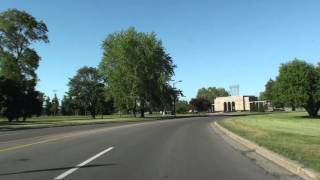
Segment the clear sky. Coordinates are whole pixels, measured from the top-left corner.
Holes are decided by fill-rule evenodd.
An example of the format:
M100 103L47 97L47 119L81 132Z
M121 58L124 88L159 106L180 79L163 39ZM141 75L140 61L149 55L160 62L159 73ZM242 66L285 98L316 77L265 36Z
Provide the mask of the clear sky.
M212 86L227 88L231 85L240 84L240 94L251 95L258 95L263 88L267 80L276 76L280 64L296 57L312 63L320 62L320 0L206 0L181 1L163 0L63 0L46 1L42 0L0 0L0 12L10 8L15 8L29 12L39 20L43 20L49 28L49 44L39 44L35 46L42 58L38 72L40 80L37 88L50 96L54 95L52 90L57 90L58 97L62 97L66 90L68 81L81 66L97 66L101 60L102 54L101 43L108 34L133 26L139 31L149 32L154 31L162 41L167 51L172 57L177 66L175 80L183 80L176 86L182 89L187 99L194 97L198 88Z

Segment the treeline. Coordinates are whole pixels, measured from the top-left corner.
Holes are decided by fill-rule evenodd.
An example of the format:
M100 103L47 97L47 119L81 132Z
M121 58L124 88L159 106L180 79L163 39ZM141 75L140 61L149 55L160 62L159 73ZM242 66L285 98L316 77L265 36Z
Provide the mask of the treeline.
M101 63L97 68L93 67L84 67L80 69L74 77L70 79L69 86L69 90L62 101L62 112L68 114L75 114L87 112L94 118L98 114L109 114L116 112L123 114L133 114L135 117L139 113L141 117L145 117L145 112L151 113L155 111L173 111L174 103L178 100L178 96L183 93L169 84L174 74L175 66L170 56L166 53L161 41L157 39L156 34L152 33L137 32L132 26L126 30L110 34L103 42L103 57Z
M293 111L298 107L302 107L308 112L309 116L313 118L318 116L318 112L320 107L320 68L319 64L316 65L297 59L292 60L292 61L282 64L279 69L279 73L275 80L270 79L265 86L265 91L260 94L260 100L266 100L271 101L274 108L278 108L291 107Z
M145 112L162 111L170 111L175 114L175 104L183 92L171 85L172 78L176 67L168 53L166 53L161 41L157 37L155 33L136 32L135 28L131 27L126 30L110 34L102 43L103 57L101 63L97 68L93 67L84 67L78 70L77 74L70 79L68 91L60 103L56 96L51 100L42 93L35 89L38 81L36 71L39 65L40 58L35 50L30 47L36 42L49 42L47 34L48 30L44 22L37 20L29 14L24 11L20 11L16 9L10 9L0 14L0 111L1 115L7 117L9 121L15 120L18 121L21 117L25 120L33 115L40 115L43 113L47 115L55 115L59 114L70 115L91 115L94 119L97 114L110 114L116 112L122 113L139 114L144 118Z

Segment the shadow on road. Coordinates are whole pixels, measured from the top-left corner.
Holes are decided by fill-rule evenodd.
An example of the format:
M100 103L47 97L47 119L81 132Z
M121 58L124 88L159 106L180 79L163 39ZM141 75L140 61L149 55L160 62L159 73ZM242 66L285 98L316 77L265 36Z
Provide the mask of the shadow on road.
M36 173L38 172L55 171L64 170L68 170L74 168L80 168L78 169L89 168L99 167L110 166L114 166L118 164L114 163L109 163L107 164L98 164L88 165L80 167L75 166L73 167L64 167L58 168L42 169L38 169L23 171L12 172L6 173L0 173L0 176L4 176L20 174Z

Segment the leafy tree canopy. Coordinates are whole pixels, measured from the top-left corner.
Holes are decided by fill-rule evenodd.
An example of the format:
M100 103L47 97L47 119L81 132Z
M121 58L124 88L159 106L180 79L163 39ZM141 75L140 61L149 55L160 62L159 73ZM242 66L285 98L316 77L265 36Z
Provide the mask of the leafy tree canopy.
M304 107L308 113L311 118L317 116L318 111L320 107L320 69L319 67L301 60L296 59L280 66L278 78L277 76L273 93L277 94L276 99L284 103L288 106L300 107Z
M181 100L181 101L176 102L176 112L179 113L186 113L190 110L190 106L188 102L189 101L185 101Z
M40 58L37 54L36 51L29 47L31 44L38 41L49 42L47 34L48 30L44 22L38 21L31 15L24 11L20 11L16 9L10 9L0 14L0 57L2 60L0 71L1 70L0 74L8 78L14 78L14 80L29 79L36 80L36 75L35 71L38 67Z
M43 100L43 94L35 90L35 87L38 80L37 78L36 71L39 65L40 58L35 50L29 46L38 41L48 42L48 38L47 34L48 30L46 26L42 21L38 21L32 16L24 11L20 11L16 9L8 9L7 11L0 13L0 70L1 86L3 85L0 101L2 114L7 117L10 122L14 119L19 120L19 117L23 117L24 121L28 117L30 117L34 114L38 115L41 113Z
M169 92L168 90L169 82L174 73L175 66L173 63L171 58L165 51L160 40L159 41L154 33L149 33L137 32L132 26L128 30L114 33L107 37L103 44L104 55L100 66L100 70L107 82L108 86L118 108L123 109L136 111L136 107L140 109L141 115L143 118L146 106L151 105L154 107L163 105L163 101L161 99L165 93Z
M99 74L96 68L90 67L85 67L87 66L84 67L79 69L77 73L74 77L70 79L69 86L69 95L73 98L74 98L78 106L82 107L90 112L94 119L97 113L100 100L104 98L104 81L103 77Z
M193 109L199 111L197 112L208 111L211 105L211 103L208 99L200 97L201 98L195 98L191 99L190 104L193 108Z
M202 88L198 90L197 94L197 98L203 98L207 99L212 103L214 103L215 98L220 97L229 96L230 94L223 88L210 87L206 88Z

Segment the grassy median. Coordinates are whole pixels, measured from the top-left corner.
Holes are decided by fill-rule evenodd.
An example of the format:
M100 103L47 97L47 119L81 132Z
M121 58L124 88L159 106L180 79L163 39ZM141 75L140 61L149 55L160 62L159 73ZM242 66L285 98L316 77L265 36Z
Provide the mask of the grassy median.
M92 117L88 116L44 116L29 118L24 122L20 120L19 122L8 122L7 119L0 118L0 130L6 130L25 129L60 126L82 125L93 124L100 124L109 123L124 122L147 121L167 119L178 118L182 118L196 116L205 116L205 114L200 115L198 114L179 114L175 117L171 115L167 115L163 116L159 114L153 114L151 115L146 115L146 118L135 117L132 115L111 115L97 116L96 119L92 119Z
M320 171L320 119L311 119L307 118L307 114L302 112L296 112L292 113L276 113L260 115L238 116L217 122L224 127L245 138L255 142L260 145L289 158L297 161L303 164L307 167L312 168L315 170Z

